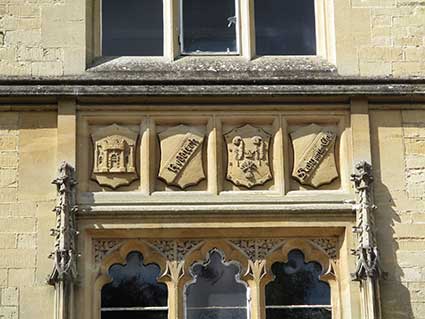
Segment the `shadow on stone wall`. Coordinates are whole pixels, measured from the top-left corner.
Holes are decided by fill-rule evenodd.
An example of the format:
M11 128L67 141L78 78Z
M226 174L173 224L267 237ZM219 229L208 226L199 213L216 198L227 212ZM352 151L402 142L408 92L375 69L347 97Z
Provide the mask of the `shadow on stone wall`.
M405 275L398 259L397 252L400 249L398 241L394 238L395 232L395 224L402 222L399 214L396 210L397 204L397 200L393 194L404 189L405 185L397 185L398 190L392 194L389 188L384 183L380 163L390 166L398 165L390 162L394 159L384 157L386 158L380 158L385 154L381 154L382 145L379 145L377 127L372 128L373 149L374 179L374 198L377 209L375 213L375 221L377 232L378 247L379 247L382 271L386 273L380 281L381 291L381 299L383 319L411 319L415 318L413 313L411 299L411 294L408 288L402 279ZM396 141L386 140L379 143L397 143ZM389 129L397 130L398 127L390 127ZM402 156L398 153L397 156Z

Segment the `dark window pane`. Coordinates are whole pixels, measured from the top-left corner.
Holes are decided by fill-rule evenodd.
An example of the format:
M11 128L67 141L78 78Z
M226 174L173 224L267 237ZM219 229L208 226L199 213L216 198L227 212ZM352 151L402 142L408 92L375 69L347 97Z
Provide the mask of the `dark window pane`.
M194 310L188 310L187 314L188 312L187 318L200 319L243 319L247 317L247 310L245 309L196 309Z
M112 279L111 283L107 284L102 288L101 295L101 308L128 307L148 307L167 306L167 288L165 284L157 283L157 278L160 274L160 269L158 265L154 264L143 265L143 256L137 252L133 252L128 255L126 265L117 264L110 267L109 274Z
M182 0L183 10L183 51L187 53L200 52L237 52L236 35L235 0L215 0L212 2L209 0Z
M266 286L266 305L330 305L330 288L328 284L319 280L319 277L322 271L321 266L315 262L304 263L304 254L298 250L294 250L289 253L287 263L283 263L277 262L272 265L272 269L275 279Z
M167 319L168 316L167 311L104 311L106 312L102 312L101 319Z
M299 0L295 1L283 0L255 0L255 21L256 43L256 51L258 55L316 55L316 50L314 0Z
M102 56L163 56L163 11L162 0L102 0Z
M214 318L233 319L247 319L247 289L245 285L238 280L240 271L240 266L236 263L232 263L224 264L222 254L214 249L210 254L208 260L202 264L198 263L193 265L190 271L195 280L188 285L185 292L186 296L186 319Z
M330 309L320 308L314 308L312 309L306 308L296 309L266 309L266 318L269 319L331 319L332 315Z

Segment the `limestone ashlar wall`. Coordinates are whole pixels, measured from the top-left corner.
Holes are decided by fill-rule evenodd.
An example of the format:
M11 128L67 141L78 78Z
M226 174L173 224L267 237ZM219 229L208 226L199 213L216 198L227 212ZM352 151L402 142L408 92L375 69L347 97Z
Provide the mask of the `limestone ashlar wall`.
M55 189L51 182L55 171L56 161L55 153L56 147L56 114L27 112L22 113L0 112L0 292L0 318L4 319L45 318L51 318L53 310L53 288L45 284L45 280L52 266L51 262L47 257L52 248L52 243L48 230L54 226L55 219L52 210L55 204Z
M372 145L375 180L375 198L378 208L376 213L377 217L378 237L381 254L383 271L387 272L387 278L381 281L382 291L382 299L384 318L399 319L420 319L425 318L425 183L425 111L386 111L372 111Z
M389 75L400 76L425 75L425 0L334 0L335 13L336 63L341 74L350 75L380 76ZM87 8L91 7L94 0L39 0L35 1L21 0L0 0L0 75L43 76L58 76L69 74L80 74L85 72L86 66L87 47L90 23L93 18L89 16Z
M372 0L367 1L361 0L354 0L352 3L354 38L356 39L359 71L361 75L391 75L398 76L425 75L425 0L384 0L386 1Z
M0 0L0 75L35 76L59 76L65 74L84 72L85 63L85 45L84 10L85 2L81 0L41 0L37 1L17 0Z

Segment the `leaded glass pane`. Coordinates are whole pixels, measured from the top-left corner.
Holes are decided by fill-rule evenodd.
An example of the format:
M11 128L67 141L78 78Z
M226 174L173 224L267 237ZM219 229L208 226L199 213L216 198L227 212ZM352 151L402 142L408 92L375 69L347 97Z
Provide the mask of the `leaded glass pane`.
M101 295L101 303L102 319L134 318L165 319L167 316L167 289L166 285L157 281L160 271L159 265L153 264L144 264L142 255L137 252L132 252L127 257L127 265L116 264L110 267L109 271L109 275L112 279L111 283L107 284L102 288Z
M235 0L215 0L212 2L209 0L182 0L182 23L183 53L200 53L204 52L217 53L233 53L237 52L237 42L236 31L238 22L236 13Z
M102 312L102 319L167 319L168 315L166 311L115 311L111 312Z
M315 18L314 0L299 0L295 1L285 0L255 0L255 22L256 44L256 51L258 55L316 55L316 41Z
M275 277L274 280L266 285L266 319L326 319L331 318L331 311L330 288L328 284L320 280L320 276L322 272L322 267L317 262L305 262L303 253L298 250L294 250L289 253L287 263L277 262L272 265L272 272Z
M327 308L316 308L310 309L312 308L291 309L285 308L287 309L266 309L266 318L269 319L332 319L332 314L330 308L326 309Z
M236 262L225 263L220 252L213 250L210 254L208 260L203 264L198 263L191 267L191 273L194 278L193 282L188 285L185 292L186 302L186 319L220 319L246 319L248 310L247 305L247 290L246 285L239 281L240 267Z
M163 5L161 0L102 0L102 56L163 56Z

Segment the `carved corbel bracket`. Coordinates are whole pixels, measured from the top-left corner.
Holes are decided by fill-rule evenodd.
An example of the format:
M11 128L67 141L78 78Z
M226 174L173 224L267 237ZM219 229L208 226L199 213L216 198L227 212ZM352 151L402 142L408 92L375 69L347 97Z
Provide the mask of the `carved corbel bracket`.
M75 220L75 215L77 211L76 200L75 187L77 183L75 177L75 169L69 164L63 161L59 169L59 175L52 183L57 186L57 204L53 211L56 213L56 225L54 229L51 229L51 235L55 237L54 251L48 256L54 260L54 266L52 272L47 280L48 284L55 285L61 281L70 282L74 282L77 276L76 261L76 245L75 243L77 234Z

